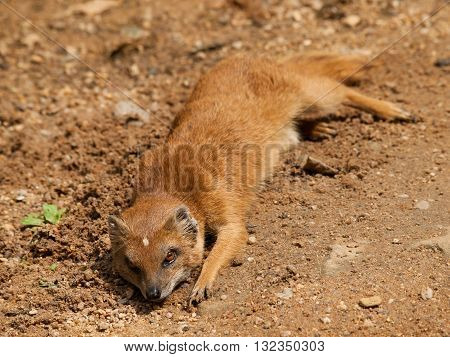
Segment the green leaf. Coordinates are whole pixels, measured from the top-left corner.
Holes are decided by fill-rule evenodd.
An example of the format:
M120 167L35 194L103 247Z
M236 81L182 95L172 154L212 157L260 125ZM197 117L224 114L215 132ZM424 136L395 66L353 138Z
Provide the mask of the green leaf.
M31 213L26 216L26 217L22 219L21 224L25 226L39 226L43 225L44 221L43 220L38 214L34 213Z
M51 271L55 271L56 270L58 265L57 263L54 263L50 265L49 268Z
M53 224L57 224L60 220L65 210L63 209L58 209L58 207L54 205L50 204L44 204L43 207L43 211L44 217L46 221Z

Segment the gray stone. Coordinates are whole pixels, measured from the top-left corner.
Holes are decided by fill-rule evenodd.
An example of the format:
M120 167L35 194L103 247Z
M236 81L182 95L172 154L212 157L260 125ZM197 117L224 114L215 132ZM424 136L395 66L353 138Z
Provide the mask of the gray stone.
M23 189L21 189L17 191L17 196L15 198L16 201L19 202L24 201L26 199L27 191Z
M429 208L430 205L428 201L424 200L419 200L421 201L418 201L415 207L421 210L425 210Z
M341 272L349 270L351 266L350 262L354 260L363 252L364 248L360 244L352 245L343 245L335 244L330 246L331 250L329 258L325 261L324 266L324 271L326 275L334 275Z
M448 232L445 236L443 236L434 238L426 240L423 240L419 242L414 245L415 248L423 246L428 248L437 249L443 252L446 256L450 257L450 228Z
M133 119L141 121L148 124L150 117L149 113L139 106L131 101L127 100L125 101L121 101L117 103L114 110L114 114L118 119L125 120Z
M423 300L430 300L433 296L433 291L429 286L421 291L421 296Z
M293 295L293 290L290 288L284 288L282 292L280 293L276 293L275 295L279 298L287 300L291 298Z

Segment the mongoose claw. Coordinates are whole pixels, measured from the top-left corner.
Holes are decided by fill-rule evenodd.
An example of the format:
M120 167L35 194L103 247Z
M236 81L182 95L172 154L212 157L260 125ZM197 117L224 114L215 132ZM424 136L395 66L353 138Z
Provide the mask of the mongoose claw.
M392 103L387 102L383 102L384 106L381 111L375 114L376 117L393 122L410 122L415 123L420 121L418 117L411 113L403 109Z
M312 140L330 139L331 138L337 135L337 131L328 123L324 122L318 122L313 128L310 134Z
M190 297L189 302L190 305L196 306L208 298L211 297L211 287L206 286L202 287L200 287L196 285L193 290Z
M398 116L394 118L394 121L406 122L415 123L422 122L423 120L422 118L412 113L402 110L402 115Z
M338 134L333 126L326 122L315 121L313 122L308 122L304 123L301 127L301 131L304 137L310 140L317 141L325 139L330 139Z

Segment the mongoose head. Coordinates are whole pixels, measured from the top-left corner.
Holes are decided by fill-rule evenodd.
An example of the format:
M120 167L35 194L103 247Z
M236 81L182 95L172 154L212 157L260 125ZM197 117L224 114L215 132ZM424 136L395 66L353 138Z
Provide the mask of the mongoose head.
M121 217L109 216L109 227L112 249L113 267L125 279L139 288L143 296L149 300L160 301L166 298L178 284L189 277L192 269L201 264L203 249L203 236L198 223L186 205L174 199L168 199L164 197L147 197L139 200L130 208L124 211Z

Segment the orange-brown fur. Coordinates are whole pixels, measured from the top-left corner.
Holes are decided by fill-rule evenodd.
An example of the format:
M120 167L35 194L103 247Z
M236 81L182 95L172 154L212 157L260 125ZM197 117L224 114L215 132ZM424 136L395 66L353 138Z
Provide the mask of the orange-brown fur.
M164 145L146 153L141 159L134 205L123 212L122 219L114 218L110 221L113 241L113 257L116 268L125 278L141 288L143 295L149 283L166 289L171 279L183 269L183 280L192 268L202 263L205 230L217 233L217 240L204 263L199 277L192 291L191 301L199 301L207 297L220 268L229 263L244 246L248 238L245 221L252 202L259 187L274 170L282 153L299 142L295 126L298 121L311 120L305 113L324 114L333 112L341 104L370 112L384 119L409 119L410 115L389 102L370 98L344 85L339 85L340 80L347 83L361 79L361 74L357 71L367 59L360 56L314 54L294 57L281 61L243 56L232 57L221 62L200 79L185 107L177 117L173 131ZM187 207L190 219L194 219L198 227L195 237L187 237L178 230L166 230L167 222L180 206ZM181 246L179 257L184 261L173 263L172 272L161 266L166 252L161 246ZM140 277L130 276L122 260L128 253L140 268ZM315 134L327 134L333 131L325 125L321 124L316 127ZM146 247L141 243L144 238L151 242Z

